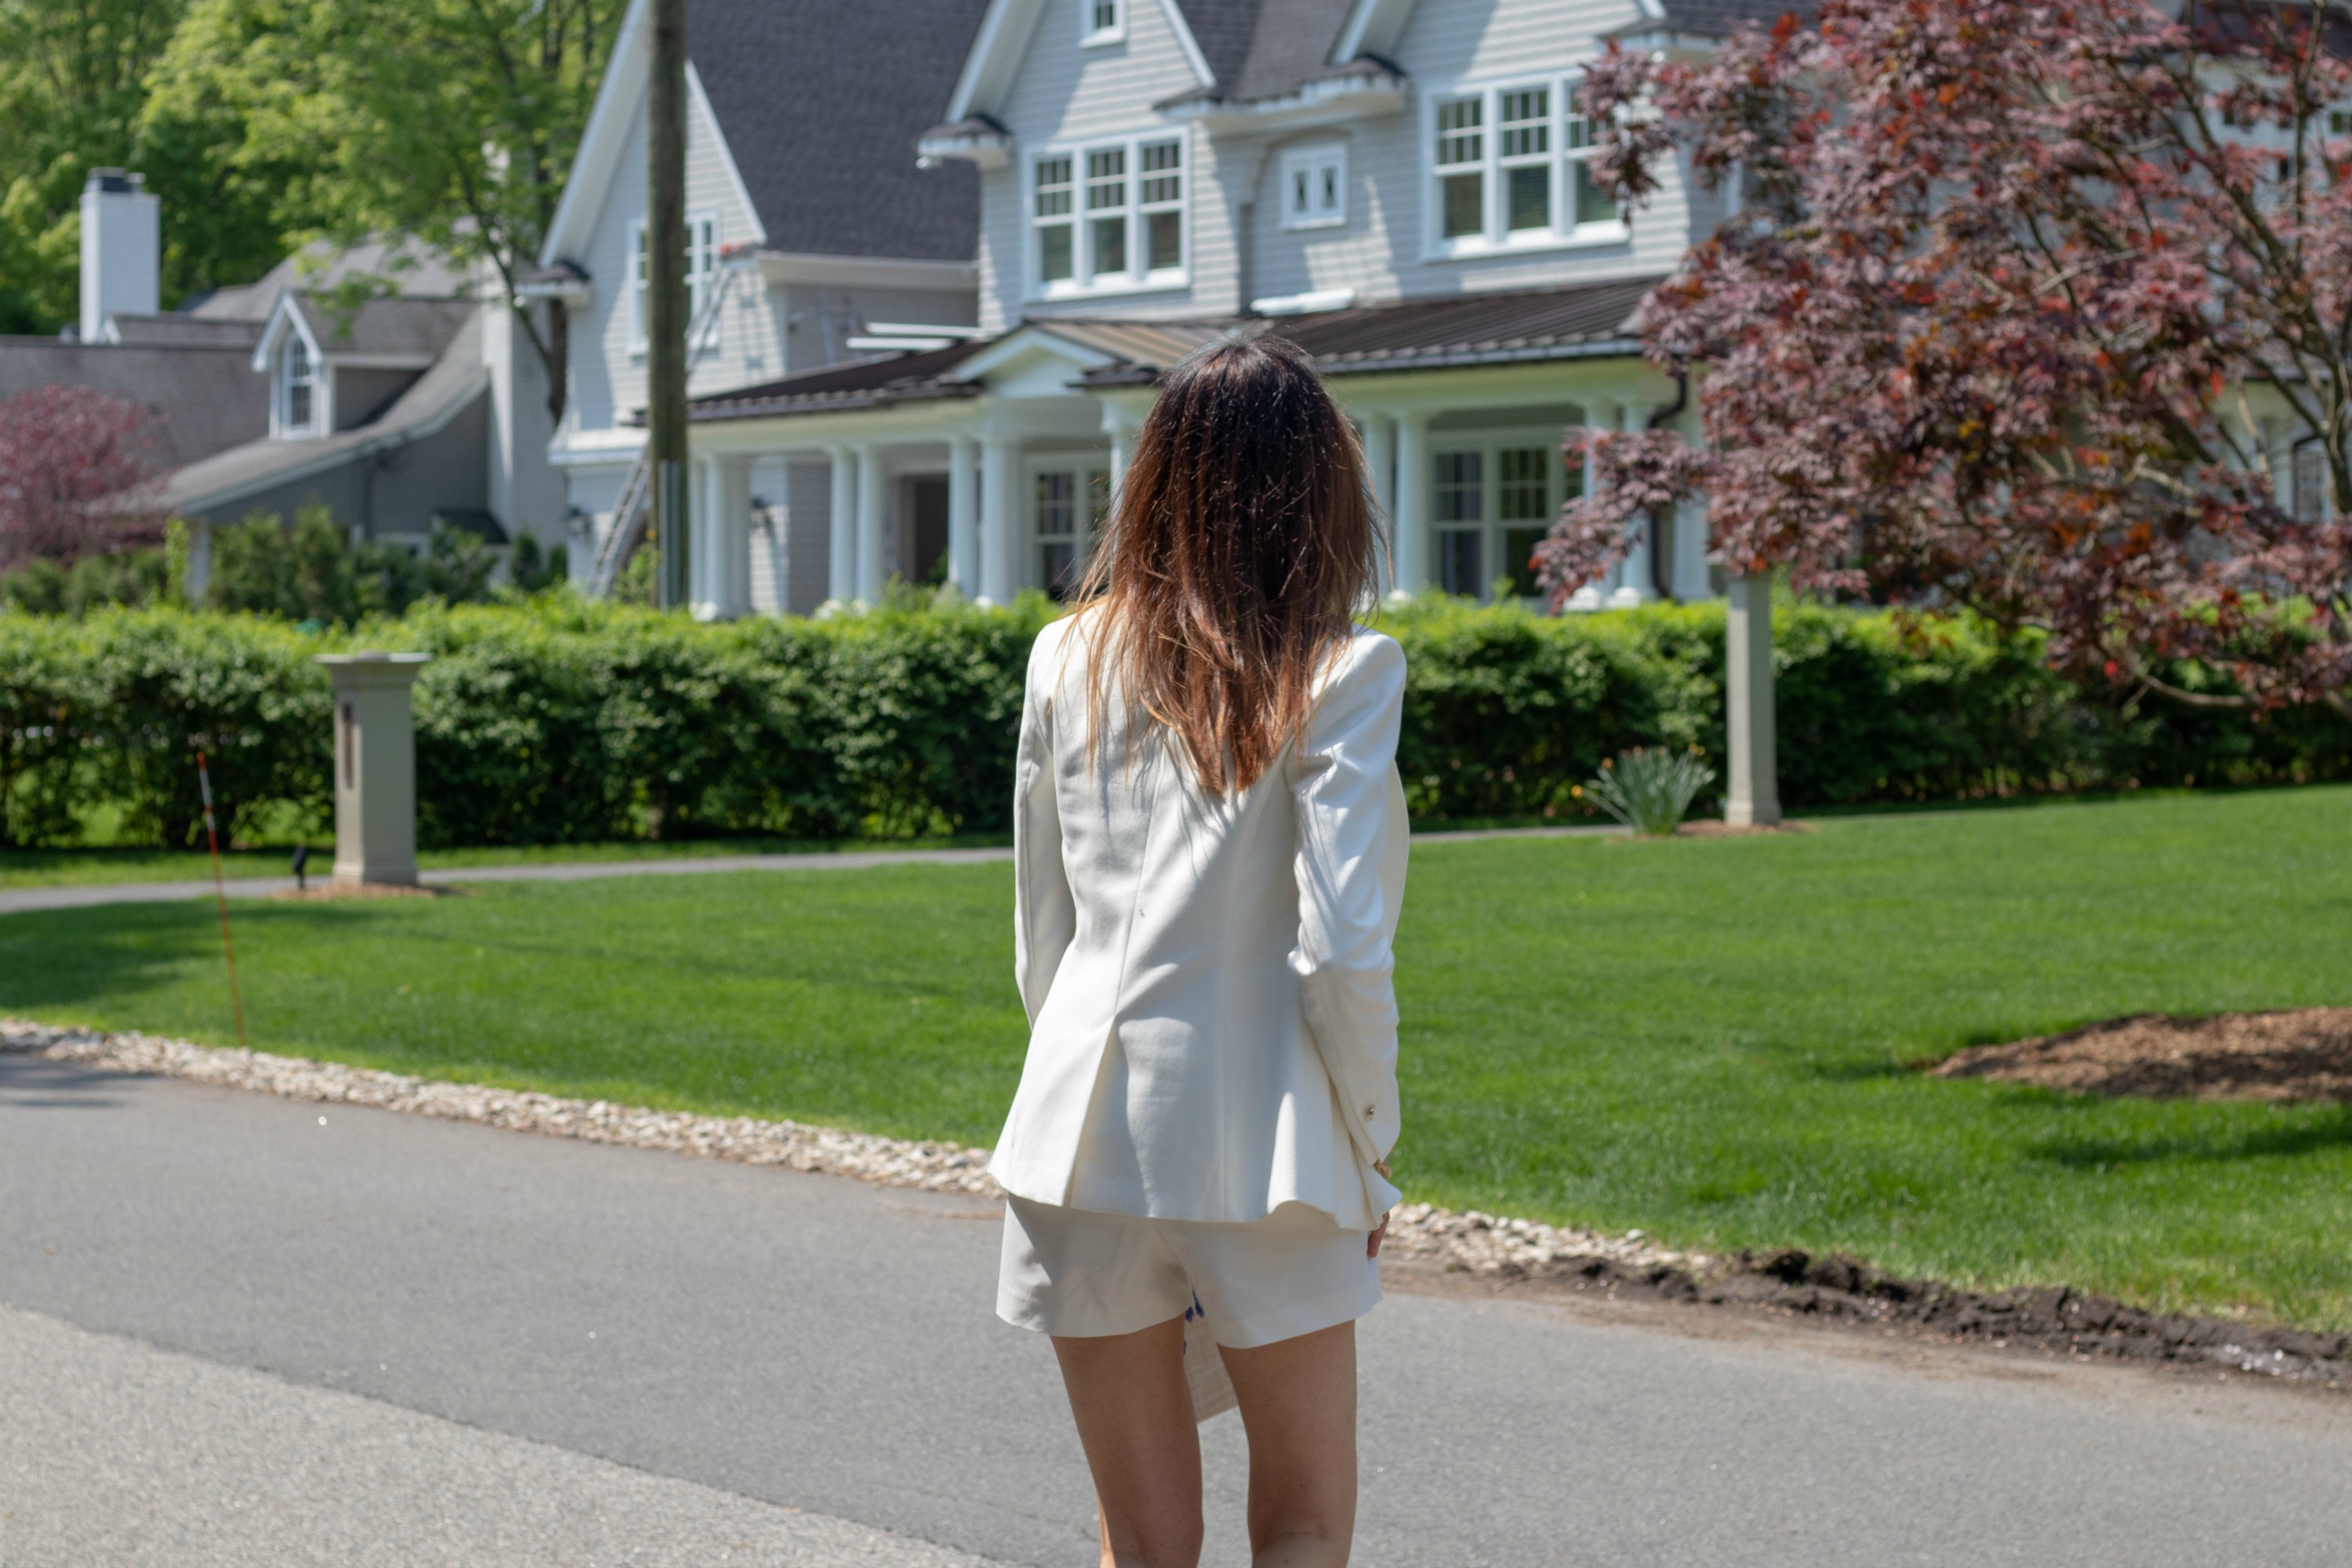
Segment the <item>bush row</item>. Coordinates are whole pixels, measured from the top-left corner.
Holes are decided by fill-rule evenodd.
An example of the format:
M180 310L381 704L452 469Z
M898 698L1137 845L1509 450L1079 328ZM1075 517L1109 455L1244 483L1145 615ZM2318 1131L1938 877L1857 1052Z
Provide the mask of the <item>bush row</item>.
M416 687L420 837L429 845L538 843L734 833L884 837L1003 829L1025 653L1053 606L1034 598L1011 610L898 608L828 620L755 620L719 626L554 595L525 604L425 608L348 632L307 633L275 619L154 609L99 611L81 620L0 615L0 831L11 844L71 841L100 803L112 803L133 837L189 844L199 826L190 753L206 749L229 831L273 802L324 816L330 808L330 685L314 655L360 646L434 653ZM2032 640L2003 640L1961 620L1905 626L1880 614L1783 605L1777 626L1780 782L1795 807L2147 784L2269 783L2352 776L2352 726L2322 712L2192 713L2080 689L2043 667ZM1424 819L1580 815L1573 788L1624 747L1659 743L1723 752L1723 617L1719 606L1669 607L1560 619L1438 602L1387 616L1411 669L1400 762L1414 814Z

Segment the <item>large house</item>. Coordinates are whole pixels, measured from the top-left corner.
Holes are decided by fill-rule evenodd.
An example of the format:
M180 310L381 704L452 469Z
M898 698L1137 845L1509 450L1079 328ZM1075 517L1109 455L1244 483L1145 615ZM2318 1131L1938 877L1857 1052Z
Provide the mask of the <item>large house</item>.
M877 598L891 577L943 580L988 601L1065 584L1084 555L1160 374L1190 349L1234 329L1278 331L1311 352L1364 436L1381 500L1394 520L1395 590L1530 594L1528 555L1572 482L1558 451L1568 427L1632 428L1690 418L1686 391L1641 361L1629 315L1717 215L1706 193L1674 176L1637 211L1622 212L1584 174L1592 137L1577 99L1580 69L1605 47L1701 49L1742 20L1776 16L1786 0L1004 0L923 6L920 27L886 3L826 8L822 27L798 27L794 5L705 0L691 13L690 269L698 282L692 416L695 600L708 616ZM574 557L616 562L642 513L629 463L643 446L633 246L641 223L646 41L633 13L545 266L576 279L596 353L575 354L573 408L553 447L593 545ZM1612 579L1580 595L1583 608L1715 593L1696 511L1660 521ZM860 30L881 26L891 110L937 78L930 111L895 145L863 74L877 68ZM773 81L821 50L827 94L799 100ZM793 134L793 116L835 127L824 139ZM720 70L761 83L733 102Z

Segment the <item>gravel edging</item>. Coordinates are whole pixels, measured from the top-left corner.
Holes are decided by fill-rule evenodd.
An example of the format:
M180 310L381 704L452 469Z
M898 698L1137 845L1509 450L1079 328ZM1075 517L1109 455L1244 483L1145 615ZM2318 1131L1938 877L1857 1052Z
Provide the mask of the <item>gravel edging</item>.
M706 1116L425 1079L246 1049L223 1049L135 1032L104 1033L0 1018L0 1050L115 1072L164 1076L324 1103L353 1104L536 1133L858 1179L881 1184L994 1197L1002 1192L986 1170L991 1151L940 1142L908 1141L784 1121ZM1495 1278L1516 1278L1596 1259L1629 1270L1706 1270L1709 1258L1654 1247L1638 1231L1620 1237L1412 1204L1393 1215L1387 1245L1402 1257Z
M1852 1258L1792 1250L1720 1257L1659 1247L1637 1229L1621 1236L1410 1204L1393 1213L1385 1253L1448 1273L1465 1273L1504 1289L1520 1286L1733 1307L1858 1325L1883 1325L1966 1342L2092 1358L2220 1368L2331 1388L2352 1386L2352 1337L2148 1311L2063 1287L2019 1288L1992 1294L1893 1276ZM837 1176L935 1192L1001 1196L986 1168L990 1151L749 1118L719 1118L413 1077L244 1049L222 1049L136 1032L101 1033L0 1018L0 1050L113 1072L165 1076L316 1102L360 1105L519 1131Z

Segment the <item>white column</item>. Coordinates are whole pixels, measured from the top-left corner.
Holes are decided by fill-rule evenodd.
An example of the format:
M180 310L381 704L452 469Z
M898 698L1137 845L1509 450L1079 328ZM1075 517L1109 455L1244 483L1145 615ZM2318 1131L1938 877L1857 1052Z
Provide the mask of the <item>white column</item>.
M690 458L688 491L688 578L686 593L689 612L696 620L716 619L719 567L718 540L722 528L719 518L720 485L718 459L706 453Z
M1599 610L1606 606L1622 575L1616 568L1610 573L1577 590L1566 603L1566 609L1580 612ZM1617 405L1613 400L1589 396L1583 400L1584 429L1588 432L1614 430L1617 421ZM1588 455L1582 472L1581 483L1586 494L1590 494L1593 482L1593 464Z
M965 597L973 596L980 581L979 556L979 494L978 444L972 435L959 433L950 437L948 581Z
M1392 550L1394 567L1393 595L1410 596L1427 591L1429 584L1431 473L1428 435L1430 412L1413 411L1398 416Z
M1383 412L1371 412L1362 416L1362 436L1368 480L1370 487L1370 499L1380 518L1393 523L1396 490L1394 470L1397 447L1395 416ZM1393 576L1394 561L1388 563L1390 574Z
M1010 604L1017 588L1015 550L1023 531L1019 505L1020 442L1017 437L991 434L982 443L981 602L1001 605Z
M709 562L711 618L736 619L751 613L751 484L752 461L748 456L731 455L717 458L711 485L713 519L710 547L703 558Z
M1101 426L1108 441L1109 464L1108 479L1113 505L1124 482L1127 469L1131 456L1136 428L1126 412L1113 400L1107 398L1102 401Z
M830 465L828 602L845 607L856 595L856 571L855 514L856 488L856 472L848 449L835 445L825 449Z
M1653 601L1656 596L1654 565L1653 520L1643 515L1630 521L1633 541L1617 575L1618 584L1610 599L1611 608L1631 608ZM1648 405L1628 402L1621 406L1621 429L1629 435L1643 429L1650 410Z
M1770 584L1769 574L1734 576L1730 584L1726 625L1728 747L1729 754L1725 821L1733 826L1769 826L1781 820L1777 784Z
M1701 497L1686 496L1678 500L1674 515L1673 589L1677 601L1694 604L1714 596L1706 556L1708 536L1706 504Z
M883 595L887 560L884 535L886 493L880 450L870 444L860 444L856 449L857 469L856 521L856 598L870 606L880 604Z

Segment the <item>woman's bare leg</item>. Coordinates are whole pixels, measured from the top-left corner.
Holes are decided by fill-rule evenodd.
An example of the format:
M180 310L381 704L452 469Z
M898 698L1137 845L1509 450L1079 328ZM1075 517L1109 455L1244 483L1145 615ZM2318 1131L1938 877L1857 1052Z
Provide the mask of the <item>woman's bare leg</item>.
M1357 1500L1356 1421L1357 1394L1354 1323L1349 1322L1255 1349L1223 1351L1247 1435L1250 1461L1248 1522L1255 1568L1343 1568L1349 1559Z
M1097 1490L1102 1534L1102 1568L1194 1568L1202 1541L1201 1460L1190 1395L1182 1366L1182 1317L1153 1327L1124 1335L1089 1338L1054 1337L1068 1395Z

